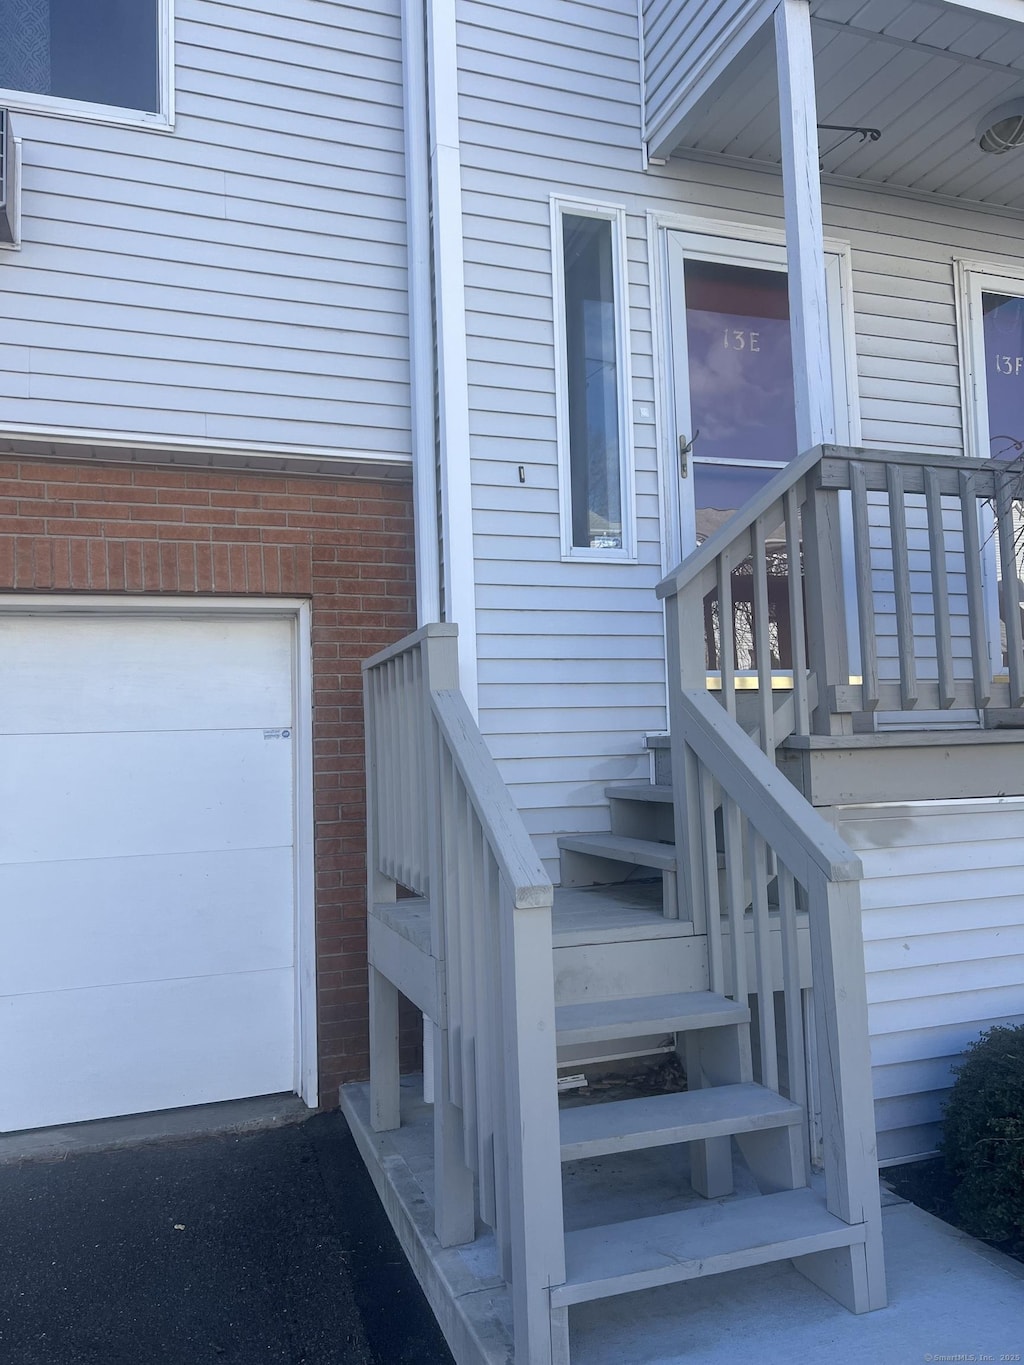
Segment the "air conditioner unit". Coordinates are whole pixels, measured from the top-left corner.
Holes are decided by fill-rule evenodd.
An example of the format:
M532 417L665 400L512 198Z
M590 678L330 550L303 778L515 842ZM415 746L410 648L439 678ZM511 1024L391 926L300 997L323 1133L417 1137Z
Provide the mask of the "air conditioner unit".
M15 140L10 112L0 108L0 247L17 247L20 243L20 141Z

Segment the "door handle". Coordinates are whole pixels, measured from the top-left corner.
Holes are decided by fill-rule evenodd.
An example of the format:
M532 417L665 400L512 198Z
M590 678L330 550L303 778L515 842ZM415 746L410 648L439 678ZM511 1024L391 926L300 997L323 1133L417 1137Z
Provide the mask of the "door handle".
M679 476L682 480L688 477L689 467L689 456L693 449L694 444L701 433L698 428L690 439L684 434L680 434L678 438L679 470Z

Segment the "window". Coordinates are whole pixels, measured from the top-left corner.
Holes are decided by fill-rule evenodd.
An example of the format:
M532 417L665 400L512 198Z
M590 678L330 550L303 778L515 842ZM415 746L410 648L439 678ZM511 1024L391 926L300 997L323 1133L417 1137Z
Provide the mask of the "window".
M1014 458L1024 452L1024 298L981 290L981 305L987 405L989 454L995 458Z
M569 557L622 559L632 557L632 518L628 426L628 390L621 257L623 237L622 213L614 209L584 209L556 203L554 210L555 278L561 301L559 336L559 440L560 444L563 554Z
M166 122L169 116L169 99L165 93L168 69L170 0L0 0L0 102L18 107L122 118L134 116L139 121Z
M960 260L958 264L961 353L964 375L965 452L976 458L1014 459L1024 451L1024 278L1000 273L998 269Z
M1024 624L1024 425L1024 272L960 260L957 264L959 324L963 376L965 447L967 454L985 460L992 459L1006 464L1005 481L1013 501L1013 545L1001 544L992 507L980 505L983 563L989 596L990 644L993 666L1007 665L1005 622L1010 611L1019 611Z

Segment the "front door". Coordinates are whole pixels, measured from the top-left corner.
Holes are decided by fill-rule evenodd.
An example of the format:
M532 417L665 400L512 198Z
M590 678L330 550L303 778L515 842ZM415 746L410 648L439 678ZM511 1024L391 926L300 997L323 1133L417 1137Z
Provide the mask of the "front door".
M784 247L672 232L668 236L673 391L677 439L675 472L681 555L702 543L798 453L787 278ZM780 671L790 667L785 553L782 544L768 543L772 662ZM737 667L752 667L752 630L744 627L744 615L752 616L752 604L744 601L744 577L739 573L733 586L736 621ZM841 272L839 255L829 255L830 318L842 352ZM834 359L836 411L846 417L845 366ZM842 421L840 439L849 439L848 422Z

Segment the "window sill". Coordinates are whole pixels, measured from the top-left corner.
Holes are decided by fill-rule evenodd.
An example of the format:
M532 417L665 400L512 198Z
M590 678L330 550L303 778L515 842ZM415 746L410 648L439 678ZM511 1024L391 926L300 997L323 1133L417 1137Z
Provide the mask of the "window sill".
M575 547L569 550L563 549L561 556L562 563L614 563L630 565L636 565L639 561L637 555L626 549L614 550L586 549L582 547Z
M50 96L34 95L23 92L0 90L0 106L13 112L68 119L99 124L144 128L157 133L173 133L174 120L161 113L125 109Z

